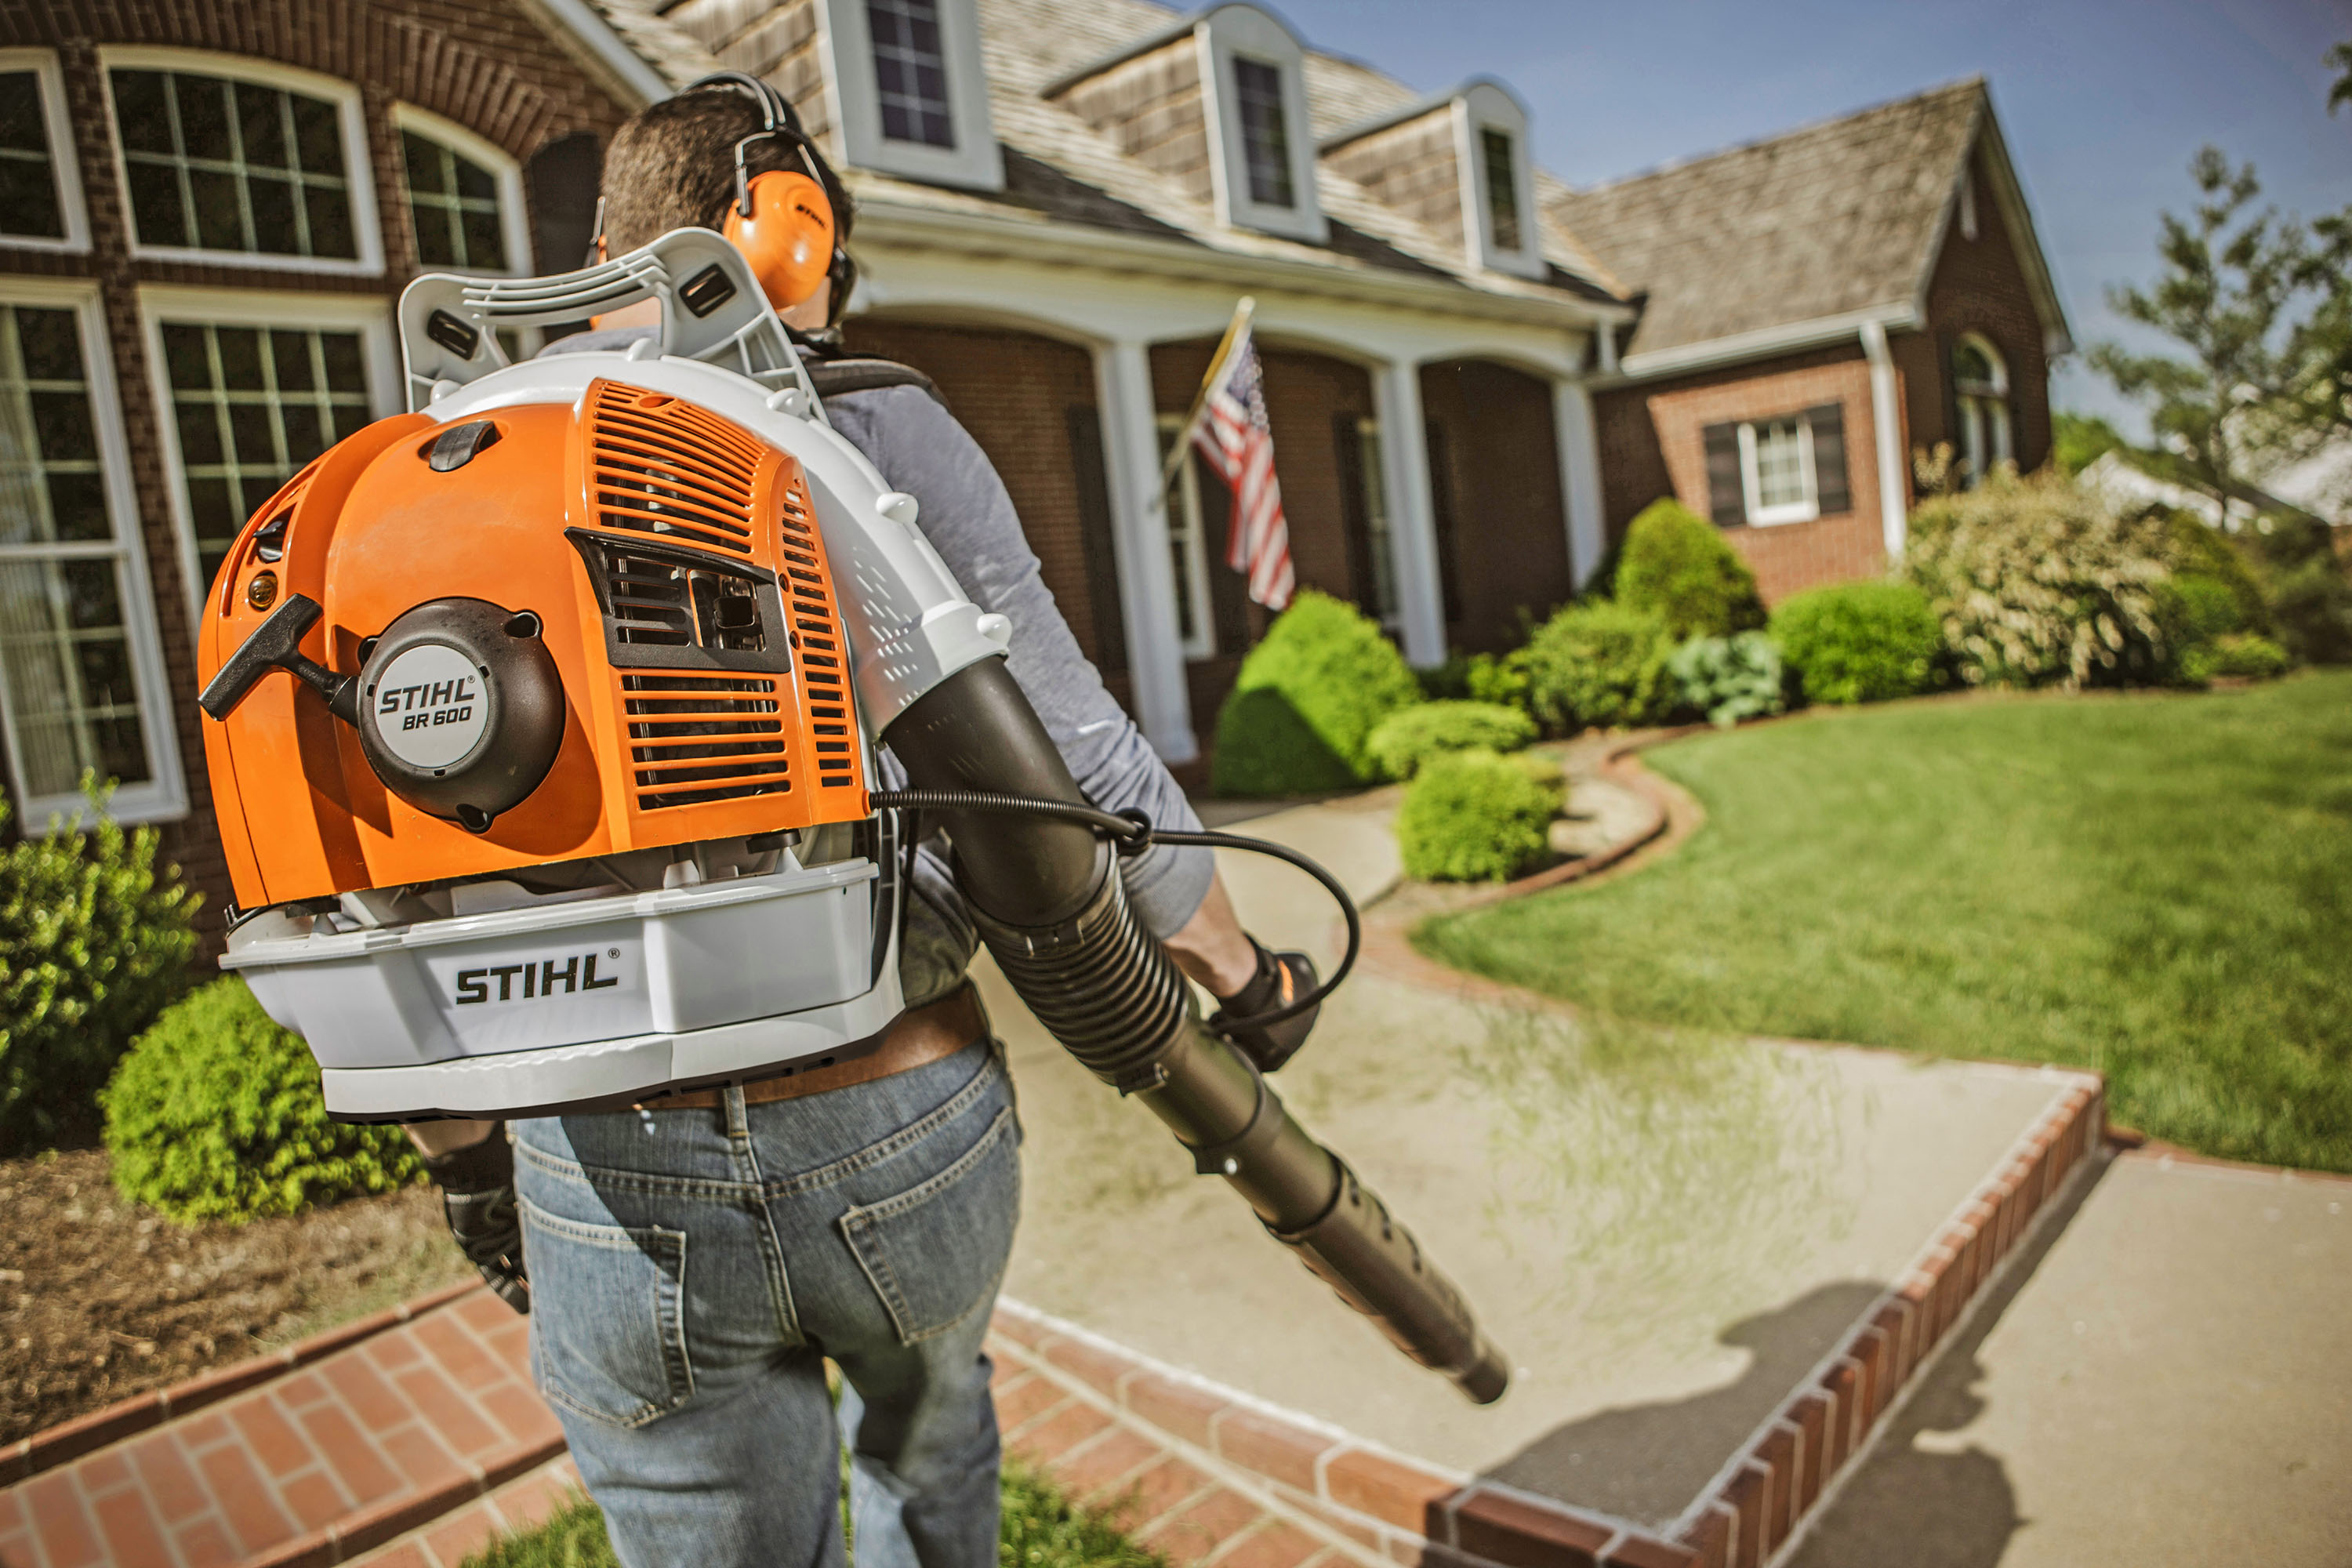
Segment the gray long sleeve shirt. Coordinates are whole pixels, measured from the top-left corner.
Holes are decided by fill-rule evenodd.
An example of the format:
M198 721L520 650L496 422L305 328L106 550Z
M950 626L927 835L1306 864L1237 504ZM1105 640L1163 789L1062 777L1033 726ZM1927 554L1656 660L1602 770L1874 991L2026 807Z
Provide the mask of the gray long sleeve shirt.
M863 453L890 486L918 500L919 524L965 592L982 611L1005 615L1013 625L1008 667L1089 799L1109 811L1139 808L1160 826L1194 829L1201 826L1180 788L1085 657L1054 601L1004 485L981 447L948 410L919 386L904 385L846 393L825 400L832 426ZM977 947L976 934L936 838L918 851L900 965L903 990L909 1006L938 999L961 982ZM1157 847L1119 862L1130 901L1148 928L1165 939L1190 920L1206 895L1214 869L1210 850ZM654 328L578 334L550 345L545 353L623 348ZM904 773L886 751L880 760L886 786L902 787Z

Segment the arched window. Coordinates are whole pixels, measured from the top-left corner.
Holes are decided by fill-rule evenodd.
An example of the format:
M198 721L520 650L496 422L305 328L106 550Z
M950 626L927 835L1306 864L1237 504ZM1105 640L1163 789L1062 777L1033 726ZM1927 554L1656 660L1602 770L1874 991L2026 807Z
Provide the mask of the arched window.
M2013 460L2008 382L2004 362L1990 343L1977 334L1968 334L1956 342L1952 355L1952 376L1958 431L1958 456L1962 464L1961 481L1965 488L1974 488L1998 464Z

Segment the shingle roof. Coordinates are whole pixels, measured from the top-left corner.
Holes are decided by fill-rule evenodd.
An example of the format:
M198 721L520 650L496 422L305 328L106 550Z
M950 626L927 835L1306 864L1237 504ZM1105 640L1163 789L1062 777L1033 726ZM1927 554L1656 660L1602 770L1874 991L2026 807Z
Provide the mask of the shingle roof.
M1186 242L1230 253L1448 279L1487 293L1620 301L1624 294L1588 251L1552 220L1543 226L1550 276L1540 284L1476 268L1451 244L1378 201L1357 184L1325 168L1318 170L1318 197L1332 233L1326 247L1219 226L1210 206L1175 181L1126 154L1110 137L1043 94L1056 79L1172 26L1180 14L1148 0L979 0L992 124L1005 154L1006 187L1002 193L980 193L925 184L868 171L850 171L845 177L858 198L954 212L1035 216ZM1420 95L1359 61L1310 51L1306 59L1306 86L1313 132L1318 138L1414 100ZM721 66L703 43L661 16L675 0L591 0L632 47L677 86ZM772 5L746 0L730 10L740 22L737 38L753 33ZM1558 184L1539 174L1539 198Z
M1973 78L1850 116L1594 188L1540 199L1553 220L1592 249L1609 274L1648 296L1628 353L1653 353L1884 306L1909 304L1920 295L1934 260L1945 213L1989 102L1982 79Z

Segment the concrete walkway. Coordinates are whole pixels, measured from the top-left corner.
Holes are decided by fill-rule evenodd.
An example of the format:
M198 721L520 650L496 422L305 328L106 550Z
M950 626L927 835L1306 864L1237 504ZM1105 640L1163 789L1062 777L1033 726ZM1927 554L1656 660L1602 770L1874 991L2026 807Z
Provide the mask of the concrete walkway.
M1795 1568L2067 1568L2103 1563L2172 1568L2243 1562L2271 1568L2343 1568L2352 1555L2352 1181L2176 1161L2143 1150L2106 1161L2072 1214L1990 1295L1794 1554Z

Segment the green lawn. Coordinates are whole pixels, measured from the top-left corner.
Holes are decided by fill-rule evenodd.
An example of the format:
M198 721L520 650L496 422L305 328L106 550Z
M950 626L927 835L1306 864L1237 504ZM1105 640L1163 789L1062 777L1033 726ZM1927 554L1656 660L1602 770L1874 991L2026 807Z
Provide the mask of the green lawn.
M1691 1026L2096 1068L2109 1075L2114 1119L2211 1155L2352 1172L2352 672L2327 671L2229 693L1995 699L1822 712L1790 722L1686 740L1646 752L1645 762L1702 800L1709 821L1678 853L1635 875L1431 921L1415 939L1433 956L1621 1016Z
M999 1568L1166 1568L1162 1559L1129 1541L1107 1514L1074 1505L1050 1480L1008 1458L1003 1481ZM583 1498L533 1530L508 1536L467 1561L464 1568L618 1568L598 1509Z

